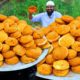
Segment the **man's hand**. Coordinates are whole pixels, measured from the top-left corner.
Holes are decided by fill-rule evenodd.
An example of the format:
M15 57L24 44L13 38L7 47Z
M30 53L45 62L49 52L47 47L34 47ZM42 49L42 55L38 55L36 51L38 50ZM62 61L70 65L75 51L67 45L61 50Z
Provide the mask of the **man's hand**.
M31 21L32 17L32 13L29 13L29 18Z
M36 6L31 6L28 8L29 16L30 21L32 18L32 14L36 13L37 11L37 10Z
M28 8L28 12L31 14L38 12L37 11L37 7L35 6L31 6Z

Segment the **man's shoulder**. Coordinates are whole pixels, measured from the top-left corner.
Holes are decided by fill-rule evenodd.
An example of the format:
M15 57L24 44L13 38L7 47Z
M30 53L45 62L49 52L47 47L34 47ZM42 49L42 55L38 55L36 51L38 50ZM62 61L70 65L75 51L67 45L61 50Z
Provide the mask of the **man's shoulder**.
M39 13L39 15L43 15L42 16L46 14L46 12L41 12L43 13Z
M34 17L32 18L38 17L42 17L46 15L46 12L42 12L44 13L40 13L32 16Z
M62 14L60 12L56 11L53 12L56 14Z

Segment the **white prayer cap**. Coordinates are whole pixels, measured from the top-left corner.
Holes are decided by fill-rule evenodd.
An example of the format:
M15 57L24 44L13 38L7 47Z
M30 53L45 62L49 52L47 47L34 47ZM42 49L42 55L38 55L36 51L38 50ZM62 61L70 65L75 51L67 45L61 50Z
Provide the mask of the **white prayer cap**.
M52 6L55 6L55 3L54 2L50 0L50 2L49 0L46 4L46 6L50 6L48 5Z

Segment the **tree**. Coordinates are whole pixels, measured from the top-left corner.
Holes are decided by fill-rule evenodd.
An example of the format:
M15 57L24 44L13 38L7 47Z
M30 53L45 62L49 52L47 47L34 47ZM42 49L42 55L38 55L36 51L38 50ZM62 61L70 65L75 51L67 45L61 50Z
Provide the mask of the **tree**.
M67 4L71 4L73 0L60 0L63 2Z
M15 0L18 2L24 2L26 0Z

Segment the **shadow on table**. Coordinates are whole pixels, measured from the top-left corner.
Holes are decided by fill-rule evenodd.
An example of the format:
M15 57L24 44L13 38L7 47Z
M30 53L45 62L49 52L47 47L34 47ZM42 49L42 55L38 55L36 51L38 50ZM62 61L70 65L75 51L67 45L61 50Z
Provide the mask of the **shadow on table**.
M34 66L30 68L17 71L5 72L0 72L0 80L45 80L47 79L43 79L35 76L36 68L35 66Z

